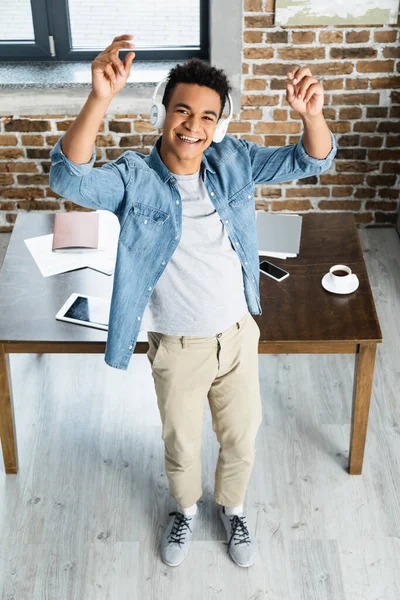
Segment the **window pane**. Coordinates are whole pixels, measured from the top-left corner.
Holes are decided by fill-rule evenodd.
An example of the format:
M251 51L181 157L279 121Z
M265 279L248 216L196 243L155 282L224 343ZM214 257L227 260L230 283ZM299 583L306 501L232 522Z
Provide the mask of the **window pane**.
M173 47L188 46L196 48L200 46L200 0L118 0L101 0L69 0L69 8L73 49L84 48L102 49L109 45L115 36L129 33L134 35L135 50L162 47Z
M0 0L0 12L1 16L0 21L0 40L14 41L34 41L35 37L34 35L31 5L30 0L14 0L10 1Z

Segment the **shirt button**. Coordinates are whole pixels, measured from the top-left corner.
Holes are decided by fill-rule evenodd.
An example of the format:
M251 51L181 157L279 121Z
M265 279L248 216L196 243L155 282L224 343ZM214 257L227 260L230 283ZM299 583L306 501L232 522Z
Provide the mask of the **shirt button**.
M213 196L215 195L214 192L211 192L210 195Z
M236 242L236 245L239 245L239 242Z
M180 201L178 200L177 199L176 204L179 205Z
M133 347L131 344L128 349L131 350Z
M146 220L144 220L144 224L147 224L149 222Z
M248 199L249 199L253 196L250 195L248 195Z
M141 317L139 315L137 319L140 320L141 320Z
M225 223L228 223L228 220L226 220Z
M179 238L179 234L178 236L175 236L175 239L178 239Z
M152 287L149 287L148 290L151 291L152 289Z
M245 261L245 265L249 264L247 263L249 262Z
M165 265L166 263L166 261L164 261L160 264Z
M252 281L255 282L255 279L253 277Z

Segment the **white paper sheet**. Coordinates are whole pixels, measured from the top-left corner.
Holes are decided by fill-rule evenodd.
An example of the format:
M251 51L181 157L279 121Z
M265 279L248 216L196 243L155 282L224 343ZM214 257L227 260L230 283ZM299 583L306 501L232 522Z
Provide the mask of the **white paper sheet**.
M96 250L88 250L75 251L70 253L66 252L52 251L53 234L35 237L24 240L42 275L46 277L60 273L87 267L91 268L109 275L113 273L115 267L118 239L120 227L117 217L112 213L108 211L96 211L100 214L99 225L99 248Z

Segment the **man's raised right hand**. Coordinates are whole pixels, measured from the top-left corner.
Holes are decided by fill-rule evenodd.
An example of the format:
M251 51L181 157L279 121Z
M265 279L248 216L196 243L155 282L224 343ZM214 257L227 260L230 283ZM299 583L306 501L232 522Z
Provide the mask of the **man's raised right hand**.
M131 66L136 52L128 52L122 62L118 55L119 51L131 48L135 45L131 42L132 35L125 34L114 38L113 42L102 52L96 57L91 66L92 74L92 93L96 98L103 99L107 99L111 98L121 90L123 89L130 74Z

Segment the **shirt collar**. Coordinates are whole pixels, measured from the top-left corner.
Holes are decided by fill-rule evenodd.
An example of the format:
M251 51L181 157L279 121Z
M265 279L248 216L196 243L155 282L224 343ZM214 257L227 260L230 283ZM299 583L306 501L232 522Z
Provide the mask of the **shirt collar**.
M169 171L169 170L163 162L160 156L159 151L161 144L162 136L160 136L154 145L150 153L149 158L149 163L150 167L154 169L160 177L165 184L170 179L174 177L174 174ZM201 163L202 167L202 171L207 170L215 174L215 171L210 165L206 157L207 149L203 155L202 161Z

